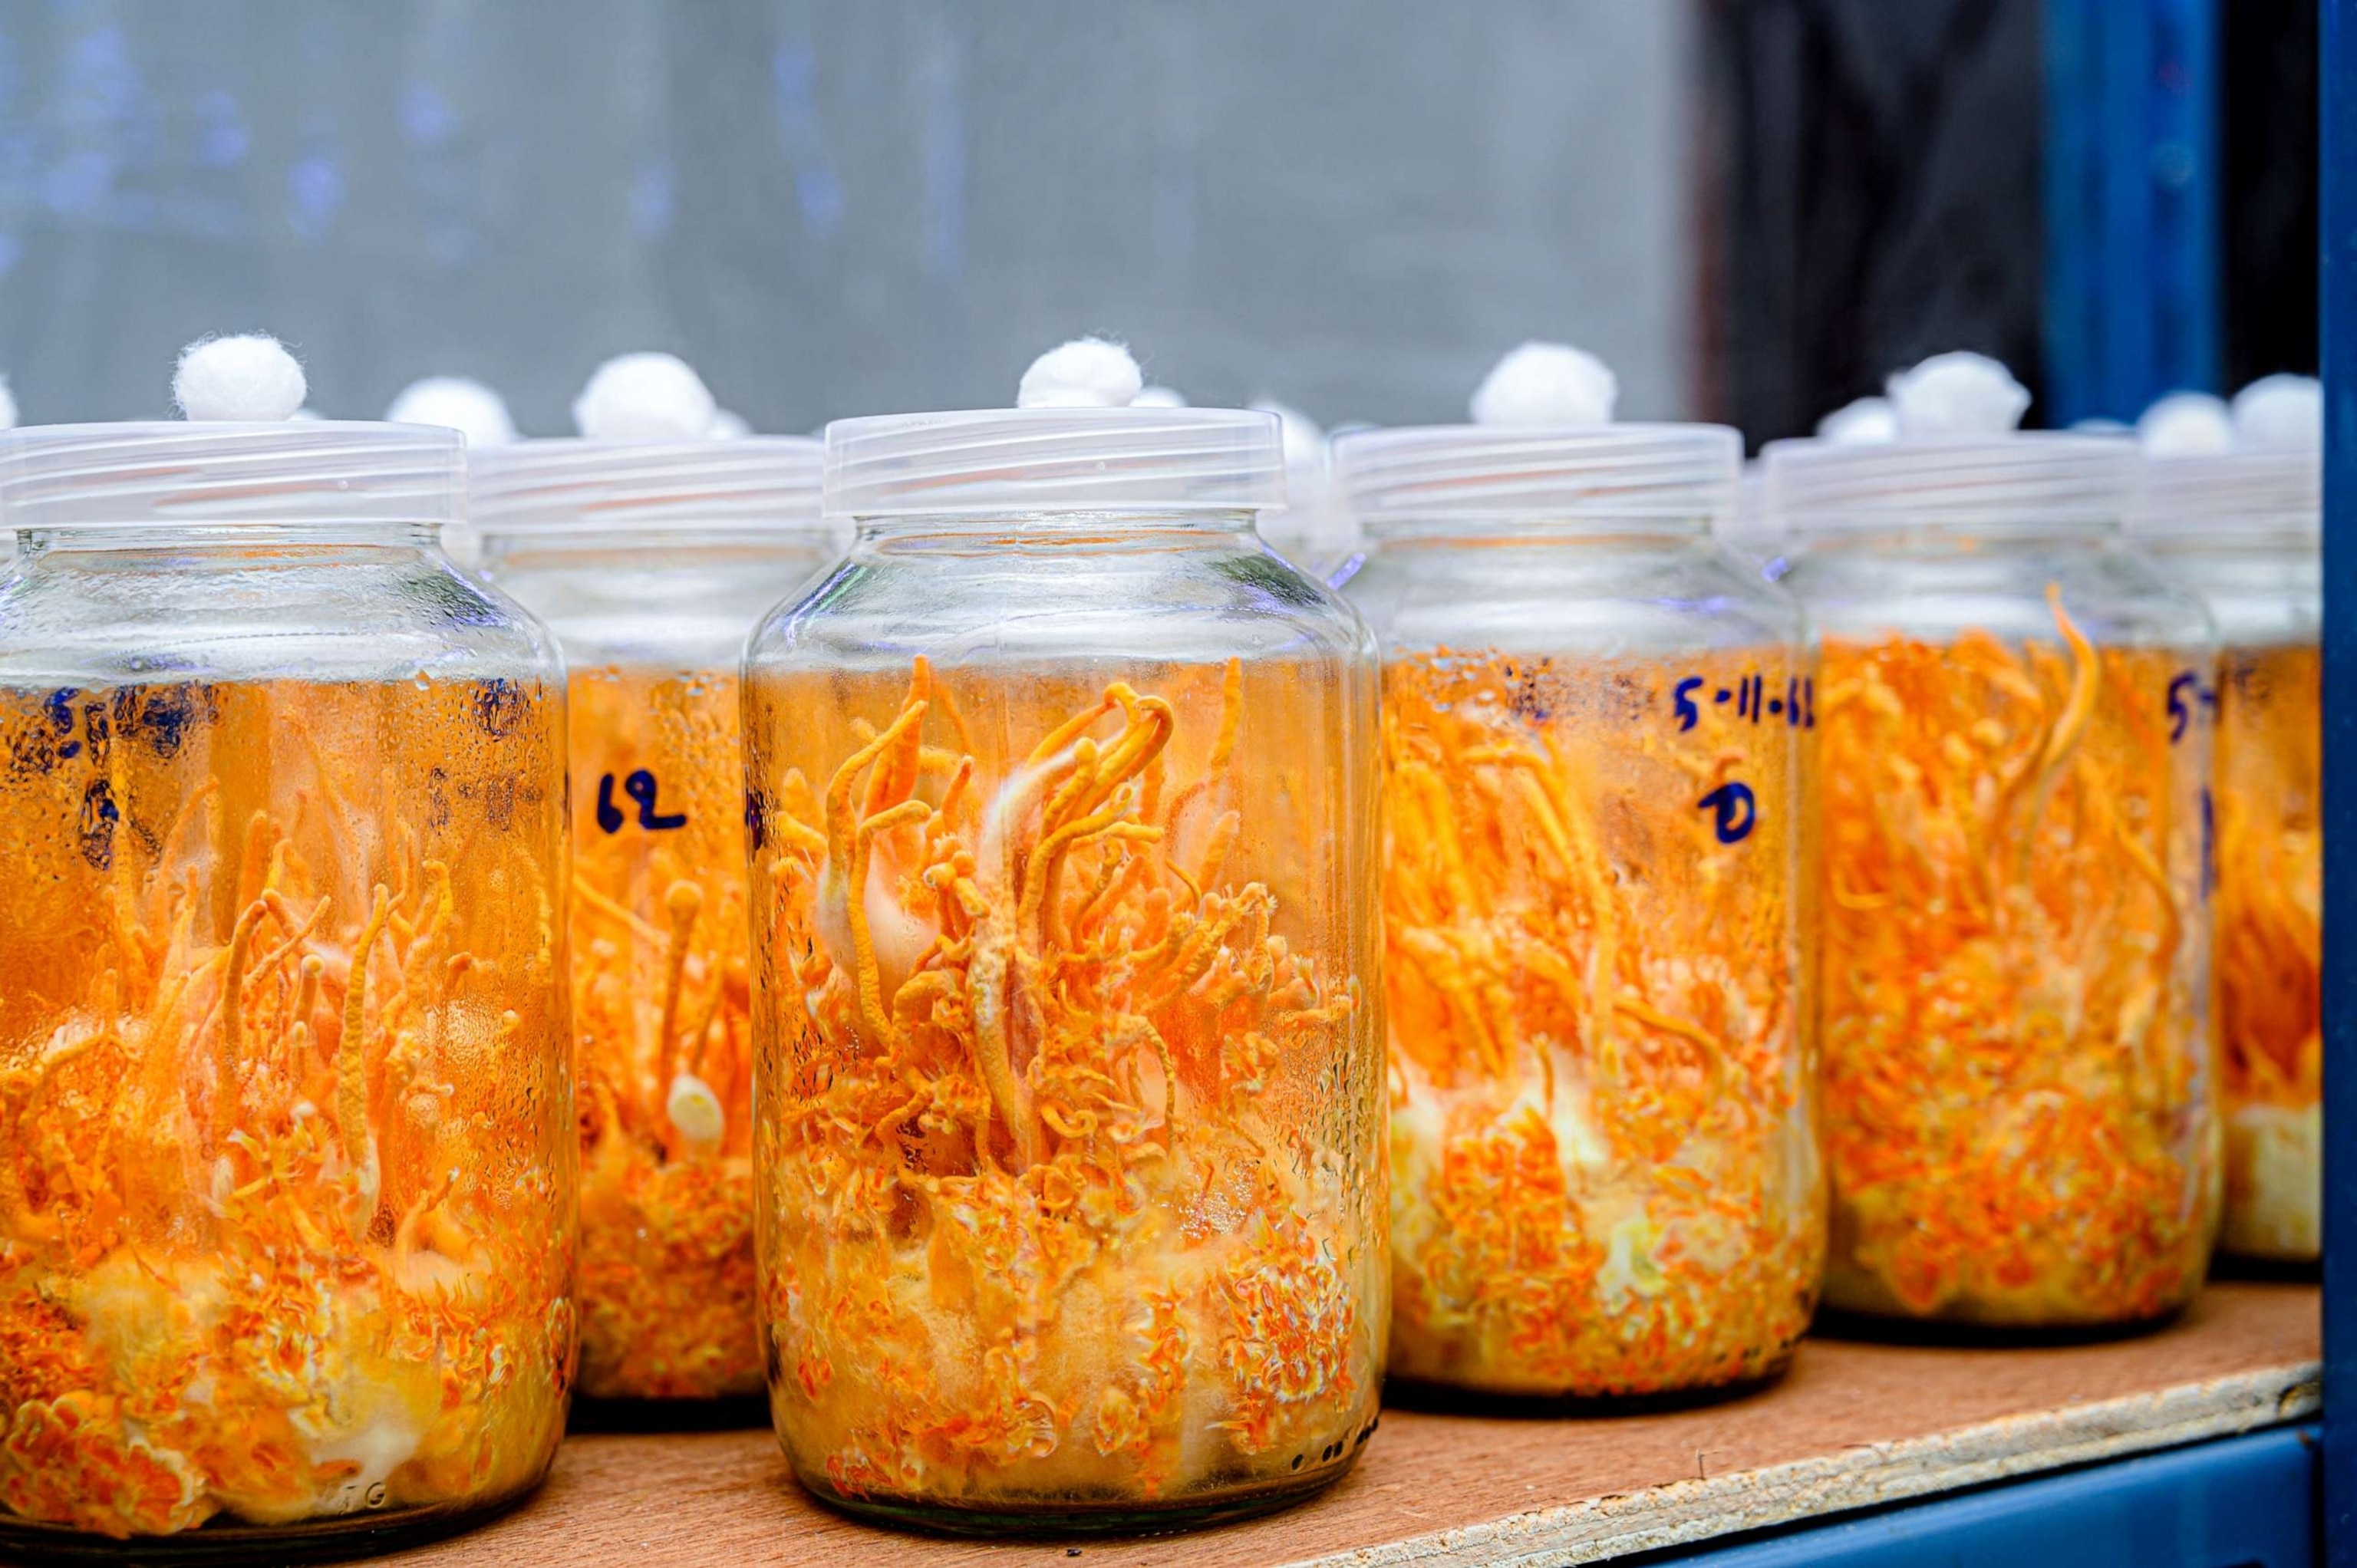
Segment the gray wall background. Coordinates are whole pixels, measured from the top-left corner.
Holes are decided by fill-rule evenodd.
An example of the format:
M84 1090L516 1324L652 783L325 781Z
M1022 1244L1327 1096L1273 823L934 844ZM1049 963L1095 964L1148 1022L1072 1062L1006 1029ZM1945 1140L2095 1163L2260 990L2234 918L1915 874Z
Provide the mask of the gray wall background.
M1674 416L1688 407L1695 316L1690 6L1674 0L0 0L0 356L28 423L158 415L176 348L204 331L273 329L298 348L324 413L371 418L410 377L464 372L501 388L528 433L564 434L571 394L599 358L633 348L679 351L757 428L796 431L846 413L1005 403L1032 354L1083 329L1127 338L1155 378L1210 403L1275 393L1328 421L1453 419L1490 360L1525 336L1564 337L1601 352L1621 373L1625 417Z

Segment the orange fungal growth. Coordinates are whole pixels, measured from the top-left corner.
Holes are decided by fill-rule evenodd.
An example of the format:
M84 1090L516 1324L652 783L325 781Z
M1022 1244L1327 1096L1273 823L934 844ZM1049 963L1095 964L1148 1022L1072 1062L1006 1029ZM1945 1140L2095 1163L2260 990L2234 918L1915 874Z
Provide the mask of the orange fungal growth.
M2221 1246L2246 1255L2290 1261L2315 1259L2320 1250L2322 1040L2320 1027L2322 853L2320 802L2320 655L2312 644L2228 650L2220 703L2217 776L2217 967L2226 1119L2226 1197Z
M1555 660L1444 649L1386 661L1383 724L1387 789L1384 907L1391 1056L1394 1317L1390 1360L1393 1374L1491 1393L1574 1397L1654 1393L1751 1380L1779 1369L1809 1323L1824 1248L1823 1191L1810 1124L1798 812L1808 697L1804 672L1731 653L1681 663Z
M0 1517L117 1538L495 1505L536 1482L562 1435L574 1351L564 931L554 923L563 805L555 697L534 682L427 680L379 684L292 681L0 691Z
M1862 1312L2018 1326L2126 1323L2173 1311L2200 1287L2217 1217L2221 1162L2207 1020L2202 875L2208 729L2198 710L2210 658L2157 648L2093 646L2049 590L2057 637L2010 643L1977 629L1950 640L1827 639L1822 662L1824 1112L1835 1209L1826 1300Z
M903 687L881 673L766 674L749 708L756 816L763 1314L778 1429L805 1484L850 1503L1015 1512L1202 1501L1333 1474L1372 1429L1385 1326L1375 1001L1362 991L1372 930L1318 867L1353 851L1330 802L1348 785L1319 746L1337 746L1297 672L1242 665L1159 666L1135 684L1002 673L953 679L917 660Z
M759 1394L764 1383L755 1318L748 960L737 681L733 672L662 671L608 665L575 670L570 684L574 800L574 976L581 1083L583 1391L592 1397L663 1399Z

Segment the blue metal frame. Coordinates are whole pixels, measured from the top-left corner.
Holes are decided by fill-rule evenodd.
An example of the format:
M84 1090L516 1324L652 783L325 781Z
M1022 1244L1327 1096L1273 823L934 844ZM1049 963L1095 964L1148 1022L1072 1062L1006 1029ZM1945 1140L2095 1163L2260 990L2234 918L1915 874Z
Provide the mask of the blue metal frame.
M2284 1428L2004 1486L1667 1560L1694 1568L2020 1568L2061 1563L2074 1568L2304 1568L2317 1560L2315 1495L2318 1436L2313 1428Z
M2326 398L2324 687L2325 961L2322 967L2325 1041L2324 1472L2324 1560L2334 1568L2357 1568L2357 950L2349 934L2357 928L2357 708L2347 698L2357 687L2357 0L2328 0L2322 11L2320 196L2322 361Z
M2046 0L2045 349L2043 416L2058 426L2093 414L2131 420L2157 395L2179 389L2216 390L2222 351L2219 214L2222 156L2219 119L2222 91L2220 0Z

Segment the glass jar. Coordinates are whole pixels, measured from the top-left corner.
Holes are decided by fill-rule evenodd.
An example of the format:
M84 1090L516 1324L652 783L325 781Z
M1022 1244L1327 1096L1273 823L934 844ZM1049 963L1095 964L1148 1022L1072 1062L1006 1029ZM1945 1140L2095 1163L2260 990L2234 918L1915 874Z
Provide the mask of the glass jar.
M1628 424L1573 430L1471 426L1374 431L1338 439L1337 468L1374 547L1349 587L1383 644L1386 826L1383 896L1391 1081L1394 1377L1492 1395L1551 1398L1667 1394L1753 1381L1779 1370L1810 1322L1824 1251L1824 1192L1812 1124L1803 811L1812 678L1796 607L1708 535L1734 499L1740 438L1723 427Z
M16 530L20 555L0 596L0 1557L116 1538L143 1563L184 1551L251 1561L302 1547L347 1552L440 1531L521 1496L543 1477L563 1432L574 1355L572 1101L565 985L564 702L556 650L535 622L457 572L436 541L464 497L457 434L395 424L99 424L29 429L0 440L0 523Z
M849 1509L964 1531L1165 1528L1264 1510L1334 1481L1374 1428L1388 1300L1374 908L1374 671L1371 639L1354 613L1259 543L1251 516L1282 493L1276 427L1266 414L1199 409L1045 408L839 422L827 430L828 507L860 529L845 565L759 628L748 647L747 738L753 848L757 1134L763 1313L775 1426L804 1487Z
M2221 1250L2262 1260L2311 1263L2320 1256L2322 1147L2320 703L2320 462L2314 453L2269 452L2151 461L2136 540L2170 578L2205 601L2222 646L2222 680L2201 694L2215 710L2215 950L2225 1133L2225 1202Z
M755 1320L749 992L738 664L747 633L768 609L816 575L837 552L819 516L819 444L804 437L644 445L538 440L480 452L472 460L473 510L489 580L517 596L557 633L569 671L573 832L572 953L580 1091L582 1394L594 1399L695 1400L759 1395L765 1386Z
M1788 578L1821 639L1816 710L1822 771L1823 1122L1834 1199L1825 1302L1855 1313L2025 1328L2135 1324L2172 1313L2200 1288L2219 1210L2219 1123L2210 1049L2204 809L2212 733L2198 694L2214 680L2215 647L2203 608L2126 548L2120 532L2137 458L2124 439L2009 434L1863 447L1793 442L1769 448L1770 505L1795 536L1801 557Z

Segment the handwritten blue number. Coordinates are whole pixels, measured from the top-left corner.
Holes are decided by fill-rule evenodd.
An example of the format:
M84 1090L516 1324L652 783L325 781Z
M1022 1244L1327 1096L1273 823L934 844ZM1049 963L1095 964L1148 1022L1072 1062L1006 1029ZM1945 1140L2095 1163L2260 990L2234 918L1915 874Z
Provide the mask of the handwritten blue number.
M1756 825L1757 807L1753 790L1745 783L1730 781L1706 794L1697 803L1697 808L1716 811L1715 829L1718 843L1731 844L1746 839Z
M669 831L683 827L688 820L685 812L663 813L657 810L659 785L653 774L645 768L632 771L622 781L622 791L638 805L638 824L647 831ZM609 834L619 832L627 821L626 812L614 802L615 775L608 773L601 776L596 809L597 821L601 830Z
M2190 712L2185 701L2184 694L2188 689L2193 689L2198 696L2198 677L2191 672L2181 672L2172 678L2168 688L2168 710L2171 722L2169 738L2172 745L2181 740L2190 720Z
M1680 732L1692 730L1698 722L1699 711L1691 694L1704 684L1701 677L1687 677L1677 683L1674 691L1674 711Z

